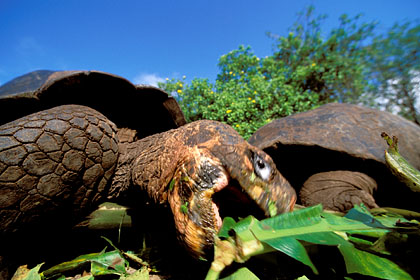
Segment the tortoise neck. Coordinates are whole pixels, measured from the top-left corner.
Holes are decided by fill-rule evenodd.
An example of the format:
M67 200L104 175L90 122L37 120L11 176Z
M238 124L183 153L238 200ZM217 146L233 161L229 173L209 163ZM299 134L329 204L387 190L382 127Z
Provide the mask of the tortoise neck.
M181 159L182 151L182 145L175 139L174 135L168 132L164 132L147 137L131 143L119 143L119 150L120 152L117 166L111 186L109 194L109 198L114 199L119 197L132 188L137 188L147 192L148 196L158 203L165 203L167 200L167 188L175 172L177 166Z

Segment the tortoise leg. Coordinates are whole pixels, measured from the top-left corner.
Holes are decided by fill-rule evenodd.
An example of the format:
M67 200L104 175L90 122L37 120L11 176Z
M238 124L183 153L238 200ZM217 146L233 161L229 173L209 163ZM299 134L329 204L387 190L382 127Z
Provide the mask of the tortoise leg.
M348 171L332 171L330 172L326 172L314 174L304 183L300 192L300 198L303 205L308 206L314 205L322 203L325 210L326 209L344 212L350 209L356 204L362 203L371 208L378 207L372 195L377 186L376 181L364 173Z
M46 216L50 218L57 217L63 221L77 217L89 208L102 197L107 195L107 183L114 171L118 157L118 149L115 125L100 113L88 107L76 105L65 105L32 114L4 125L0 127L0 232L13 232L32 223L38 222Z

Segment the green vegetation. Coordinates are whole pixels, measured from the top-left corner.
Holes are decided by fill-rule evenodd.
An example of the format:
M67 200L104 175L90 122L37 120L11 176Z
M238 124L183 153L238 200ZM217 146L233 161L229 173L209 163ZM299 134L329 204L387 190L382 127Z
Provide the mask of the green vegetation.
M416 79L420 79L420 24L411 22L403 24L397 24L385 34L377 34L377 22L363 23L360 15L350 19L347 15L341 15L339 26L331 30L327 36L323 36L322 25L325 15L314 17L314 7L310 7L298 16L302 20L295 23L286 37L268 34L275 42L272 55L262 58L257 57L250 47L242 46L220 57L218 64L220 71L214 84L209 79L195 78L189 83L184 79L169 79L164 83L158 84L162 89L174 93L188 121L203 119L217 120L230 124L246 139L258 128L274 119L311 109L329 102L361 103L373 107L382 107L396 112L420 124L420 118L416 102L415 87Z
M215 244L215 256L205 280L218 280L224 270L234 262L241 263L242 267L225 274L222 279L264 279L255 275L246 263L251 257L269 253L287 256L309 268L288 271L288 266L278 260L275 265L284 273L294 275L291 279L312 279L318 277L326 280L325 269L319 270L311 258L322 256L322 265L329 268L337 279L365 279L364 276L369 276L373 279L415 279L410 273L417 267L406 266L406 261L415 258L418 254L414 248L419 248L420 224L417 220L410 220L395 212L378 212L374 215L362 205L356 206L346 214L323 211L321 205L304 208L259 221L252 216L237 221L229 217L225 218ZM155 273L148 262L143 261L134 253L121 251L113 245L111 241L107 240L113 249L95 253L85 254L42 271L40 264L31 269L24 266L19 267L13 280L76 279L71 277L77 271L84 271L82 279L123 279L140 280L149 279L149 272ZM334 247L342 256L344 267L337 267L335 254L324 254L318 247ZM276 255L272 255L264 261L267 266L276 261ZM274 278L273 272L267 272Z
M219 234L220 239L216 241L215 258L208 273L206 280L218 279L220 272L233 262L243 263L253 256L270 252L278 251L310 267L313 274L322 276L310 258L306 248L313 246L335 246L343 258L345 267L343 275L336 274L337 279L344 277L351 279L358 279L357 274L384 279L414 279L409 274L393 261L388 258L393 255L386 244L399 232L403 232L407 236L419 236L419 221L409 221L401 216L373 216L364 206L356 206L343 217L339 215L322 211L322 206L318 205L283 214L260 221L251 216L237 222L230 218L226 218ZM260 279L245 267L222 279ZM322 261L327 265L335 261L325 254ZM297 277L306 277L310 279L311 275L302 274ZM405 242L401 238L400 245Z

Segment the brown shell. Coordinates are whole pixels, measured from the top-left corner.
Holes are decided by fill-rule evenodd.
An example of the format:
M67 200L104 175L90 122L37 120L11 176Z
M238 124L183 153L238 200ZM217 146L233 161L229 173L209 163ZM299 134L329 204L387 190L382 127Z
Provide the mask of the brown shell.
M0 125L32 113L64 104L76 104L88 106L99 111L111 120L120 128L128 128L136 130L139 138L178 127L186 123L184 116L175 99L159 88L145 85L135 85L123 78L112 74L98 71L36 71L17 78L3 86L0 92L3 96L0 100Z
M291 145L319 146L327 149L337 151L365 159L371 159L385 163L384 151L387 147L386 143L381 136L381 131L398 137L400 150L403 156L410 162L418 168L420 167L420 127L412 122L401 117L389 113L355 105L347 104L331 103L310 111L275 120L260 129L249 139L250 143L264 149L277 144Z
M355 105L331 103L310 111L297 114L276 120L260 128L250 137L249 142L267 152L274 160L279 170L295 188L299 189L305 180L315 173L336 170L346 170L363 172L374 178L378 183L380 189L387 185L395 184L395 180L385 165L384 151L388 146L381 136L382 131L399 138L399 146L401 154L414 166L420 170L420 127L412 122L393 114Z

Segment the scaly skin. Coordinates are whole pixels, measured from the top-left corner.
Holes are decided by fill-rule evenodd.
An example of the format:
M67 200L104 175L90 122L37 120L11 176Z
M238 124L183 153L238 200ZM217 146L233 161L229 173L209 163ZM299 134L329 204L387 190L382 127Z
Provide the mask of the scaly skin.
M168 203L172 210L180 241L195 257L205 257L214 244L214 237L221 224L218 207L212 200L213 194L237 182L241 189L237 193L245 192L268 216L291 210L296 199L295 192L279 173L270 157L261 150L250 145L227 125L212 121L198 121L173 130L150 136L132 143L119 143L115 125L98 112L87 107L75 105L66 105L33 114L0 127L0 222L2 231L14 231L31 222L36 222L46 209L59 213L72 209L73 214L79 214L90 208L106 196L111 200L118 198L131 188L142 188L156 203Z
M40 216L61 214L73 217L86 213L94 204L107 195L107 189L108 182L114 172L118 156L118 149L115 125L102 115L96 111L84 106L68 105L57 107L27 116L4 125L0 127L0 232L13 232L31 223L36 223Z

